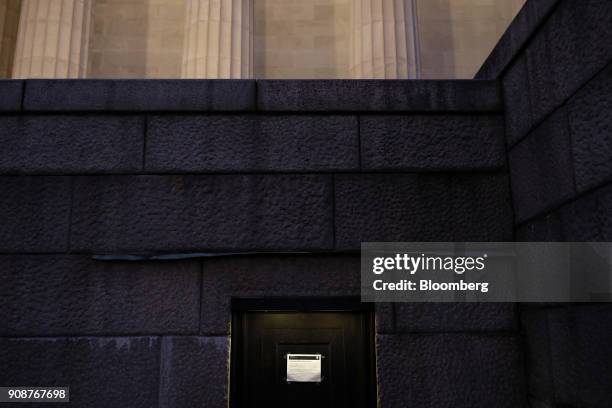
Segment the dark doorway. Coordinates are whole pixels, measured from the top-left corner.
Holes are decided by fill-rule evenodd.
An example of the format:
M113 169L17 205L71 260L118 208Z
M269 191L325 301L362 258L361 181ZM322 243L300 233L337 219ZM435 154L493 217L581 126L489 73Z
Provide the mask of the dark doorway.
M259 407L325 408L330 407L375 407L375 393L373 326L373 314L366 305L352 299L317 300L313 299L288 300L276 299L242 299L233 301L231 407L236 408Z

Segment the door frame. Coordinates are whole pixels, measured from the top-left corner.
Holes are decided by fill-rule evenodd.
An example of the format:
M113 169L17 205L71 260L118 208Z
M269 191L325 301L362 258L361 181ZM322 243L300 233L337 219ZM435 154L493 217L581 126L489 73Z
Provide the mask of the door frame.
M300 313L323 312L355 312L363 314L365 318L365 330L368 342L367 370L370 374L368 398L368 406L377 407L376 355L375 342L374 303L363 303L359 297L237 297L231 299L230 371L229 408L239 408L239 400L234 394L238 388L238 384L242 381L242 354L240 346L243 342L242 336L244 325L243 315L248 312L293 312Z

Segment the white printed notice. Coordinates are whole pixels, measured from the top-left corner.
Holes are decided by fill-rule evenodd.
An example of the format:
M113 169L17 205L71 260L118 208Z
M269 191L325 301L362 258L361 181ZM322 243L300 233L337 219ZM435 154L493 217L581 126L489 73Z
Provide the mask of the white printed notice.
M321 382L321 354L287 354L287 382Z

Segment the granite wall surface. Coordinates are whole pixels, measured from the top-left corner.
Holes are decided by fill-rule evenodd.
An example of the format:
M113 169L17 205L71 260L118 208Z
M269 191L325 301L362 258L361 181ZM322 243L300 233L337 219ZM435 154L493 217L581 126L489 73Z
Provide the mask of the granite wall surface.
M513 215L505 155L503 105L497 81L173 81L151 80L109 81L88 80L64 81L0 81L0 137L4 151L0 161L0 302L0 384L70 385L74 407L168 407L191 406L223 407L227 405L231 298L256 296L319 297L359 295L359 250L361 241L507 241L513 239ZM381 407L415 406L518 407L526 400L517 307L497 304L379 305L376 311L378 389ZM154 256L231 252L244 255L162 260Z
M500 79L502 83L506 117L506 137L517 241L612 241L612 73L612 2L604 0L530 0L520 13L478 74L477 78ZM612 354L608 345L612 342L612 306L591 304L587 305L525 305L521 314L525 336L530 398L534 407L607 407L612 399Z

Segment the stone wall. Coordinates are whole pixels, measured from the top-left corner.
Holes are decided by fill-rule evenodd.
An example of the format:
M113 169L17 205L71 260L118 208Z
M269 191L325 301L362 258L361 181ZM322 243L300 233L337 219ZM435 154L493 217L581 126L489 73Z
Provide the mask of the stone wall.
M512 240L512 211L506 166L501 95L496 81L31 81L0 81L0 135L6 153L0 160L0 309L4 310L0 334L0 384L38 384L71 386L71 404L76 407L227 406L231 298L259 296L311 297L358 296L360 241L501 241ZM379 304L376 311L378 389L381 407L419 406L492 407L516 408L524 403L524 381L516 306L496 304L397 305ZM272 251L266 254L205 257L208 252ZM170 254L192 254L190 259L167 259Z
M531 0L524 8L480 71L478 78L502 78L506 111L506 131L517 239L524 241L612 241L612 34L612 3L607 0ZM605 305L535 307L531 305L522 312L528 355L529 394L536 407L607 407L612 399L612 358L609 345L612 340L612 307Z

